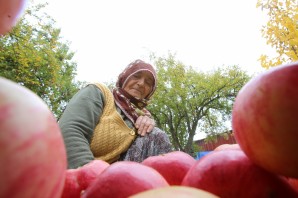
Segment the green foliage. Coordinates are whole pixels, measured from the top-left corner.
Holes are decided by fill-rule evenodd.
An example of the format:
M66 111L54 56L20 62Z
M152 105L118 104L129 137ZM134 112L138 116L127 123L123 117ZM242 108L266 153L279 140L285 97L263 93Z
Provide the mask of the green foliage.
M58 117L60 116L66 104L73 95L78 90L80 83L75 83L74 78L76 74L76 63L71 61L73 57L74 53L69 50L69 43L61 41L60 34L60 29L54 27L56 22L49 16L41 11L46 6L44 3L28 8L24 16L9 34L0 38L0 75L28 88L35 93L45 101L53 113Z
M158 78L158 88L149 107L152 114L156 120L157 125L168 133L175 149L184 151L192 154L194 152L193 142L195 134L199 131L212 135L228 130L225 122L230 120L233 102L237 94L242 87L250 78L246 73L242 71L236 66L221 68L211 72L197 72L192 67L188 67L177 61L173 55L169 54L166 58L151 56L156 66Z
M298 6L298 0L258 0L257 7L259 7L265 12L269 19L266 25L262 29L262 33L263 37L267 40L267 44L271 45L275 50L277 52L277 56L272 58L268 57L268 55L261 55L260 59L262 67L267 68L279 65L290 62L298 61Z

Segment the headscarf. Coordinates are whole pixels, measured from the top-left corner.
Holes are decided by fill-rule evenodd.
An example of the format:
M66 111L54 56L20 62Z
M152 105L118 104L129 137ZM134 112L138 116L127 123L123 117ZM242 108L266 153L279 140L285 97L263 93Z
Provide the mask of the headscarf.
M116 88L113 89L113 93L116 105L120 108L129 119L134 123L140 115L145 115L149 116L151 115L149 111L145 108L154 92L155 92L157 84L156 74L155 70L152 65L148 64L143 61L138 59L131 63L125 68L123 72L119 74L118 79L116 83ZM152 89L151 91L146 98L142 99L136 98L132 96L124 90L124 88L127 82L131 76L140 71L147 71L151 73L154 80L153 81Z

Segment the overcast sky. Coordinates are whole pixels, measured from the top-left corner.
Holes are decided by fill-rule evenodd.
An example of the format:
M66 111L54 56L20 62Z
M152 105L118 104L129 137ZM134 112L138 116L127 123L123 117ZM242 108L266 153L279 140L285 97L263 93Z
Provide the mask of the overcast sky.
M256 8L256 0L210 0L206 1L198 0L88 0L81 1L67 0L48 0L49 5L47 11L57 21L57 26L61 28L63 38L71 42L70 48L76 53L74 59L78 64L78 79L91 82L95 81L106 82L116 79L118 75L129 62L139 58L147 60L150 52L154 52L159 56L166 56L168 52L175 54L177 59L200 70L207 70L224 65L238 65L250 72L262 70L260 64L257 60L262 53L267 53L269 49L261 35L261 26L266 24L265 14ZM43 2L47 0L36 0L36 2Z

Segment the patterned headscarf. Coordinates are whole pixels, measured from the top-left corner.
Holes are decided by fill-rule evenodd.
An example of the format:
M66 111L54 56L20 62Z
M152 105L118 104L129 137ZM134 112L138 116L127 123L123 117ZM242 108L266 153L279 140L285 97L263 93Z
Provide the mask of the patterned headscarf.
M134 62L130 63L118 77L118 79L116 83L116 87L113 91L113 93L115 100L116 104L134 124L136 120L140 115L146 115L150 116L151 115L149 111L145 109L151 97L155 91L156 90L157 82L155 69L149 64L141 60L135 60ZM147 71L151 73L154 80L153 83L151 92L143 99L136 98L132 96L124 90L124 87L131 76L140 71Z

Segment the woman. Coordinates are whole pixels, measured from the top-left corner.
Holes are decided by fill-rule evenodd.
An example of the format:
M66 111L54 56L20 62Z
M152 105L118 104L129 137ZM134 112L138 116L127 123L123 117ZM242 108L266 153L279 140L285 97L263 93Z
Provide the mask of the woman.
M156 73L154 69L151 65L140 60L136 60L128 65L123 72L119 75L116 85L112 92L104 85L99 83L91 84L82 89L71 99L59 121L59 125L61 129L66 147L68 162L68 168L76 168L82 166L95 159L99 159L104 160L110 163L121 160L126 160L140 162L150 156L166 153L171 151L171 145L168 137L165 132L156 127L149 111L145 108L156 89L157 84Z

